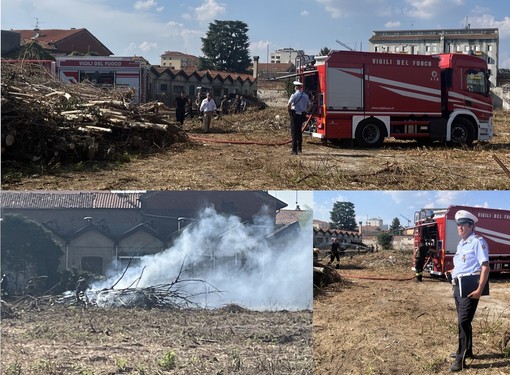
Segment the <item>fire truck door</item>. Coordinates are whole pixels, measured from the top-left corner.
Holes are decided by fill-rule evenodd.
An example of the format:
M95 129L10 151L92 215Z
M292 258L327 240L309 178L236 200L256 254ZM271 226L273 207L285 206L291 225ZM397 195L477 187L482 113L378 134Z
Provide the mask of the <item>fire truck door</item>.
M337 110L344 111L361 110L363 107L363 70L361 65L358 67L328 67L327 73L326 102L326 106L329 112Z

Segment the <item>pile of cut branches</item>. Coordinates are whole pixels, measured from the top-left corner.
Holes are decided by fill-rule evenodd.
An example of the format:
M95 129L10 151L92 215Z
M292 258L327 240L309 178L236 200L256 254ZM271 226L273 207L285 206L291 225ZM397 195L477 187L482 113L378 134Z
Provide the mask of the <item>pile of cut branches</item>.
M137 105L133 101L134 90L130 89L100 88L88 83L65 84L48 73L45 68L39 65L27 63L3 63L1 74L1 121L2 161L58 163L92 160L103 160L112 161L125 160L126 154L139 153L150 153L170 146L176 143L188 141L187 134L169 120L160 111L163 103L155 102Z

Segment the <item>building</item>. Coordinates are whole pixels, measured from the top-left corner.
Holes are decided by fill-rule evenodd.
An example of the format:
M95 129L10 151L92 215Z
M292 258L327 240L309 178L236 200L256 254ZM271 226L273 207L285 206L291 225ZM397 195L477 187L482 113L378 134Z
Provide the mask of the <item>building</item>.
M348 231L336 229L330 229L326 230L313 227L313 247L321 250L328 249L331 245L332 239L337 238L338 242L344 247L348 247L351 245L363 245L363 238L362 234L356 231Z
M302 50L296 50L292 48L284 48L282 49L278 49L271 53L270 58L270 62L275 64L284 63L295 63L296 60L298 56L304 56L304 51Z
M20 47L36 41L43 49L55 57L76 54L102 56L110 56L114 54L91 33L85 28L72 28L67 30L59 29L40 29L36 28L32 30L9 30L20 34Z
M184 92L192 98L194 98L199 88L205 88L212 93L213 97L218 105L223 95L228 95L235 94L257 96L257 81L251 74L245 74L231 73L216 71L180 70L176 70L165 67L153 67L150 68L148 76L148 87L147 91L149 100L157 100L162 102L169 106L173 105L175 97Z
M377 227L380 229L383 229L383 220L379 218L371 218L366 220L366 226Z
M491 82L495 87L497 84L498 61L499 49L499 30L496 28L484 28L472 29L468 27L463 29L443 29L421 30L397 30L373 31L373 35L369 40L369 51L374 52L404 53L429 55L443 53L458 53L473 54L481 57L486 61L491 72Z
M183 70L196 69L198 64L199 58L195 56L186 54L176 51L165 51L161 56L161 67L167 67L171 69L178 70Z
M175 97L182 91L195 98L198 86L211 91L217 103L225 95L237 94L257 97L257 83L256 74L258 67L258 58L254 58L253 74L240 74L206 70L199 72L196 68L197 57L173 51L167 51L162 56L163 66L152 66L141 56L124 57L110 56L114 54L86 29L73 29L67 30L46 29L2 31L2 58L12 58L28 43L36 42L48 55L44 59L60 59L58 70L60 78L66 81L80 82L86 79L99 85L134 89L136 102L160 101L169 106L173 105Z
M213 207L217 213L236 216L244 223L255 224L262 212L267 218L267 222L276 225L276 213L287 205L264 191L146 191L139 192L75 191L4 191L1 194L1 207L3 216L10 214L20 215L42 224L53 233L62 247L63 257L60 263L60 269L78 269L102 275L116 263L159 252L170 247L175 239L185 228L198 222L199 214L207 207ZM8 269L10 265L2 264L2 270ZM219 234L225 231L225 228L217 228Z
M257 76L258 79L273 79L279 77L285 76L296 72L295 66L293 62L288 62L284 63L260 63Z

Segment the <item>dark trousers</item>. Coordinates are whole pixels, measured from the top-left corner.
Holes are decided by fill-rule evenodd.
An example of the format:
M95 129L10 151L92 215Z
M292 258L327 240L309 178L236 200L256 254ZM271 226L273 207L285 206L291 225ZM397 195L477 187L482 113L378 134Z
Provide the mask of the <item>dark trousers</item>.
M299 115L292 111L291 114L291 126L292 148L292 152L296 153L302 151L302 132L301 128L304 121L304 115Z
M340 253L336 251L337 252L333 251L332 251L330 255L330 263L333 263L336 257L336 259L339 263L340 261Z
M185 108L177 108L176 111L176 118L177 122L183 125L185 117L185 112L186 114Z
M458 345L456 361L462 361L465 355L472 355L472 327L471 323L474 317L478 305L479 299L467 298L461 298L458 285L455 285L453 289L458 321Z

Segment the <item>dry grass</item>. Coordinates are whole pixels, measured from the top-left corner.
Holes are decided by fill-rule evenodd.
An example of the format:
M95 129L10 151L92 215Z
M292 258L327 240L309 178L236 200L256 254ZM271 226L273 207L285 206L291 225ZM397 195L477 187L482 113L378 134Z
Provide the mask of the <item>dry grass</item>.
M193 142L187 145L181 145L150 155L132 155L129 163L115 164L88 162L68 166L56 165L38 165L22 171L6 162L2 166L2 188L11 190L54 189L90 190L95 189L191 189L195 190L216 189L228 190L241 189L299 189L303 190L328 189L370 190L375 189L397 189L401 190L434 189L458 190L463 189L481 190L506 189L510 186L510 177L494 158L499 159L503 166L510 169L510 113L499 111L495 113L495 136L489 143L477 144L471 148L450 147L440 144L421 146L414 142L387 140L382 148L373 150L359 149L346 146L338 147L304 136L303 154L296 156L290 154L288 118L284 110L271 108L263 111L252 110L246 113L213 120L211 134L202 134L200 120L186 121L184 127Z
M314 372L318 374L413 374L418 375L447 373L452 360L448 355L456 350L457 336L456 313L450 284L427 276L422 283L414 283L411 268L411 254L391 251L381 252L342 258L339 272L343 282L330 286L314 299L313 342ZM508 286L510 279L507 277L493 280L491 287L491 296L482 298L473 322L475 359L469 361L469 368L462 373L480 375L505 374L510 372L510 363L501 346L502 334L510 329L510 290Z
M2 337L1 360L2 374L9 375L26 374L43 375L66 374L92 375L121 373L137 375L160 374L227 374L231 373L254 374L311 374L312 362L312 315L311 311L293 312L283 311L257 312L229 307L216 310L164 310L78 308L58 306L40 305L40 309L31 309L27 306L18 308L19 318L2 319Z

